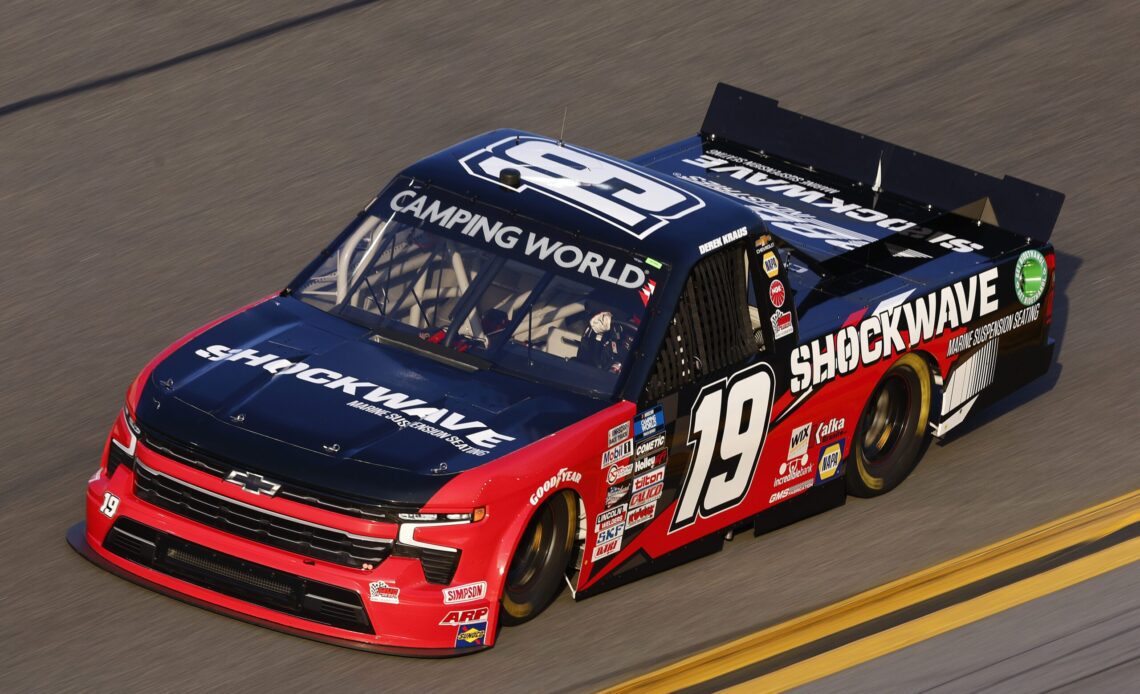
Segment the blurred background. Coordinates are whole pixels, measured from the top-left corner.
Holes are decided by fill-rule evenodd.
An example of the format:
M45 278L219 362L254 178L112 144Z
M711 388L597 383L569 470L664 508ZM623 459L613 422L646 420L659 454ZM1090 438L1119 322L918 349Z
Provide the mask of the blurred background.
M0 5L0 411L4 458L0 486L0 643L6 655L0 689L158 691L197 689L586 690L855 593L1140 486L1136 355L1137 193L1140 9L1132 2L569 2L315 1L7 0ZM776 98L783 106L995 175L1011 174L1068 195L1053 238L1058 254L1057 326L1064 328L1057 365L1047 379L929 454L908 482L883 500L859 501L766 537L733 542L724 552L576 605L564 594L541 619L503 633L495 650L469 658L432 663L356 653L260 629L158 596L97 570L66 548L64 532L83 515L83 489L129 381L151 356L192 327L282 287L398 169L449 144L500 126L557 135L566 109L565 140L625 158L696 133L718 80Z

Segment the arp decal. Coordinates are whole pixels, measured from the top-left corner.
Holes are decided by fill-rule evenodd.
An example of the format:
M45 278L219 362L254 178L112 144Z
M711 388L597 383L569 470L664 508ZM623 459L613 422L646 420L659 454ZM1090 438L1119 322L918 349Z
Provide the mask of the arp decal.
M683 483L669 531L673 532L692 524L698 516L707 518L740 504L749 490L766 437L774 399L774 374L765 363L758 363L702 388L692 407L688 442L693 448L692 460ZM727 471L715 473L719 468Z
M630 165L545 138L530 136L511 136L461 158L459 164L471 175L499 185L502 170L509 168L518 169L522 184L512 190L522 193L532 190L598 218L639 239L643 239L659 228L704 207L704 201L675 184L634 168Z
M479 621L485 621L490 609L486 606L482 607L460 610L451 611L446 614L443 619L439 622L440 626L458 626L472 622Z

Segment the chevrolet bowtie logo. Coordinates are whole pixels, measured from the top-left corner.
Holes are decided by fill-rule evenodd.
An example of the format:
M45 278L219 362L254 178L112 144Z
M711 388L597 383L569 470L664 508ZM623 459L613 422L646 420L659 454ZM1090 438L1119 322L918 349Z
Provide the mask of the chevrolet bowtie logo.
M247 492L260 495L273 496L280 489L281 485L267 480L259 474L234 470L229 473L225 481L241 486Z

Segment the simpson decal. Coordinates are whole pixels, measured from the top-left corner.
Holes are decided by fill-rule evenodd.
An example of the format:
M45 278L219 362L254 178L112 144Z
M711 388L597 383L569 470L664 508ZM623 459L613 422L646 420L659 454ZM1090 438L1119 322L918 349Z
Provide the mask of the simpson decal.
M457 604L481 600L486 597L487 585L485 581L482 581L446 588L442 590L444 604Z

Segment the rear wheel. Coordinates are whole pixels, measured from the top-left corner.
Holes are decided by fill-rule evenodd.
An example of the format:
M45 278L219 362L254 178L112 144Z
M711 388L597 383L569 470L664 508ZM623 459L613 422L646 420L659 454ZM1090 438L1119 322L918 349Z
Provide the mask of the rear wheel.
M561 588L573 549L577 531L577 500L571 492L562 491L537 510L522 534L508 569L502 597L501 621L507 625L521 624L533 618L549 605Z
M900 484L916 466L929 444L928 427L933 389L930 369L926 361L918 354L910 353L896 361L876 386L860 418L852 444L851 465L846 476L848 492L857 497L870 497L886 493Z

